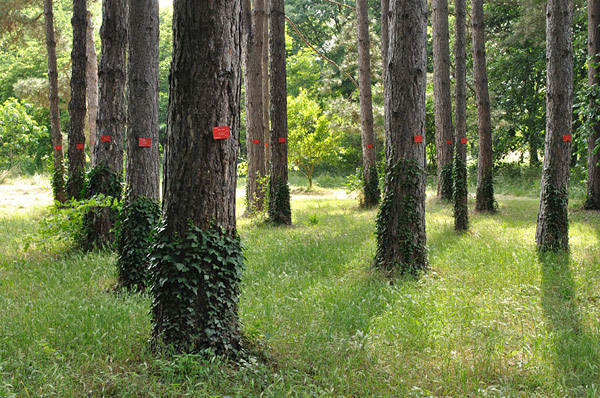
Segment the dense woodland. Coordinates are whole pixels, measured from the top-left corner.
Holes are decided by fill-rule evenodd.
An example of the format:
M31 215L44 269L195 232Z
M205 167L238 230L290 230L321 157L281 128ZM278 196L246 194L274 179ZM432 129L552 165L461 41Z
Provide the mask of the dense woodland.
M139 396L595 396L600 394L599 220L600 198L600 96L599 91L600 17L598 0L470 0L364 0L348 1L254 0L176 1L160 8L158 0L19 0L0 4L0 186L4 196L0 204L0 396Z

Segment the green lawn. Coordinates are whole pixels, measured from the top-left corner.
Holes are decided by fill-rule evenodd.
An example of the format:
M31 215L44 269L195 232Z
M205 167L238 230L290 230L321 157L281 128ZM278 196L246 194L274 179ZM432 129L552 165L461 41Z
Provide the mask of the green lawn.
M151 297L113 293L116 277L113 254L99 253L83 254L61 246L28 245L49 200L49 193L37 184L28 191L1 184L0 221L0 397L82 396L315 397L491 396L600 397L600 214L573 208L571 212L571 254L561 256L536 254L534 240L538 203L537 198L497 196L501 211L494 215L472 214L469 235L454 234L451 205L428 199L427 226L431 270L419 279L387 280L369 267L375 251L374 226L375 211L362 210L340 190L318 190L317 194L293 196L293 228L268 227L254 220L239 218L239 227L247 259L239 310L244 332L256 354L240 364L229 364L219 358L204 358L194 355L173 357L149 351Z

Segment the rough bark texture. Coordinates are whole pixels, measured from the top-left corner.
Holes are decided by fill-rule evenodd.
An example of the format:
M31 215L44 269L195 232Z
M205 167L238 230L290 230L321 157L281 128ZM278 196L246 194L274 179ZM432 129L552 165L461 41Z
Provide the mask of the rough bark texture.
M468 197L467 184L466 153L466 0L455 0L455 111L455 135L454 139L455 151L455 157L453 177L454 191L454 208L455 230L460 231L464 231L468 229Z
M448 0L432 0L432 7L434 78L434 104L436 135L437 173L438 180L437 191L437 199L452 200L452 173L453 141L450 76L449 34L448 17Z
M264 133L263 138L264 142L270 144L265 150L265 170L269 173L271 161L271 152L270 148L271 142L270 121L269 106L270 106L269 83L269 36L270 0L265 0L264 6L265 12L263 23L264 24L262 46L262 82L263 104L263 121Z
M255 0L252 6L250 0L243 0L243 4L244 55L244 79L246 99L246 134L248 167L247 186L248 213L263 211L265 195L265 188L261 181L266 176L265 159L265 154L267 147L264 140L264 130L263 119L264 115L262 85L262 54L265 11L264 6L264 0Z
M48 56L49 99L50 109L51 136L54 152L53 194L54 192L54 199L63 204L66 200L66 196L64 182L64 164L62 144L63 144L60 121L60 117L58 87L58 78L55 35L54 29L53 0L44 0L45 30L46 28L46 44Z
M127 131L126 146L127 150L126 169L126 184L132 199L141 196L159 201L159 151L158 100L159 46L158 0L129 0L129 15L127 85Z
M588 0L588 55L592 60L588 67L588 86L600 85L600 80L597 66L600 61L597 55L600 51L600 2L597 0ZM597 122L591 135L588 140L588 165L587 196L585 206L588 209L600 210L600 151L594 153L596 143L600 138L600 122Z
M483 0L471 0L473 48L473 64L476 96L477 104L478 126L478 175L476 199L476 210L492 212L495 211L495 203L493 191L492 148L492 135L490 106L486 65L484 25Z
M385 77L388 64L389 38L389 0L381 0L381 48L383 69L382 70L382 81L385 82Z
M98 105L98 64L94 36L94 28L92 20L92 14L88 10L87 15L87 33L86 38L87 64L86 76L87 82L86 90L87 92L87 102L88 120L90 151L90 162L92 166L95 164L94 145L96 140Z
M99 72L99 109L97 121L98 138L95 144L96 163L106 165L116 176L121 176L123 168L123 145L125 122L125 112L124 107L126 75L127 18L127 0L104 0L103 5L103 20L100 33L102 44Z
M271 162L270 185L269 219L273 222L278 224L291 225L291 212L288 181L288 161L287 156L288 146L287 139L288 135L287 124L287 102L285 33L284 0L270 0L271 4L270 11L270 53L271 59L270 68L271 86L270 84L271 102L270 112L271 122Z
M71 91L71 98L69 104L70 125L68 137L69 147L68 151L69 163L68 169L67 196L80 199L83 186L83 176L85 169L85 153L84 149L85 141L85 135L84 130L85 126L86 106L86 66L87 62L86 49L86 0L73 0L73 14L71 22L73 29L73 46L71 56L72 62Z
M221 242L234 240L236 235L235 201L236 175L240 122L241 71L240 66L241 40L241 0L215 0L211 1L179 0L174 3L173 22L173 55L170 82L169 117L166 149L163 210L163 225L158 234L159 244L155 245L153 253L154 335L186 352L212 349L221 354L233 355L240 344L240 338L236 305L240 275L235 267L239 265L240 249ZM204 260L214 255L205 249L216 242L209 239L216 234L222 237L219 249L228 249L219 253L215 262ZM213 127L229 126L231 136L226 139L213 139ZM183 244L186 249L178 258L176 252ZM185 279L193 289L178 281L179 277ZM187 273L178 268L183 264L191 272ZM197 240L193 246L190 237Z
M376 158L373 114L371 80L370 53L369 26L368 15L368 4L367 0L356 0L357 26L358 58L359 86L360 109L361 119L361 135L363 166L363 174L365 182L364 197L364 206L371 207L377 205L379 201L379 189L373 190L365 188L369 187L378 187L378 181L372 181L372 179L378 179L377 173L371 171L376 171Z
M545 151L542 179L540 207L537 224L536 241L539 250L568 250L568 189L570 165L571 147L570 137L572 126L573 80L573 71L572 29L573 5L572 0L549 0L547 7L546 45L547 79L546 97L547 107L547 113Z
M390 39L389 66L384 87L384 99L386 118L386 178L384 198L377 219L377 252L373 265L390 272L413 272L427 268L425 221L425 118L426 66L427 4L425 0L406 1L392 0L390 7Z

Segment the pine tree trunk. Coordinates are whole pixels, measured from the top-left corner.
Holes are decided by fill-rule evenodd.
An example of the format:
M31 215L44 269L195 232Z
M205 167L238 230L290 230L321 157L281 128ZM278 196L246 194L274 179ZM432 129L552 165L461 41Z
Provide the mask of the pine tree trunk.
M90 152L90 161L92 168L95 163L94 150L94 145L96 140L98 105L98 67L97 56L94 37L94 28L92 20L92 14L88 10L87 15L87 33L86 38L87 64L86 76L87 82L87 99L88 121L89 132Z
M244 18L243 22L245 50L244 55L244 79L246 98L246 134L248 167L247 190L248 213L262 212L264 204L264 189L261 185L261 179L266 176L265 161L266 143L264 139L264 130L263 119L264 115L262 85L262 46L265 14L264 5L264 0L255 0L252 6L250 0L242 0Z
M467 141L466 130L466 0L455 0L455 22L456 26L455 39L455 135L454 139L455 153L453 176L454 192L454 209L455 231L466 231L468 228L468 192L467 187L466 146Z
M173 18L173 55L170 83L169 118L166 147L163 212L163 224L159 231L153 250L151 267L154 323L153 335L180 351L191 352L212 349L218 354L235 356L241 346L237 312L237 301L243 259L236 231L235 202L237 158L239 146L241 78L240 62L241 44L241 0L215 0L211 1L179 0L174 3Z
M450 201L452 197L452 166L453 148L452 113L450 78L449 32L448 19L448 0L432 0L433 36L434 78L434 104L436 133L437 175L438 179L437 192L437 198Z
M476 211L491 212L495 211L495 205L493 185L492 142L492 133L487 71L486 66L483 2L483 0L471 0L473 48L473 64L476 96L477 104L478 126L478 176L476 198Z
M600 138L600 123L597 122L593 128L593 132L588 140L588 168L587 191L587 196L585 204L585 208L590 209L600 210L600 151L594 153L596 144ZM588 86L600 85L600 79L597 66L600 61L597 55L600 51L600 3L596 0L588 0L588 55L593 61L589 63L588 70Z
M55 35L54 29L53 0L44 0L45 30L46 28L46 42L48 57L49 95L50 111L50 117L54 162L53 182L52 180L54 199L59 202L65 204L66 198L64 177L63 142L60 121L60 117L58 87L58 78Z
M271 60L270 67L270 74L271 80L270 91L271 103L270 107L271 129L271 162L270 185L269 220L277 224L291 225L291 210L288 180L288 146L287 139L288 135L287 124L287 90L285 36L284 0L270 0L270 39L269 43Z
M568 189L570 166L573 92L573 69L572 29L573 5L572 0L549 0L547 7L546 45L547 51L547 87L546 91L547 113L545 149L541 191L540 209L537 222L536 241L539 250L568 250Z
M73 14L71 22L73 29L73 44L71 56L72 61L71 94L69 105L70 124L68 138L69 146L68 150L69 164L68 168L67 197L80 199L83 186L85 167L85 135L84 131L86 111L86 68L87 64L86 47L86 0L73 0Z
M389 38L389 0L381 0L381 44L382 62L383 66L382 71L382 82L385 82L385 77L388 64Z
M390 41L388 67L384 89L384 99L386 118L386 158L387 170L384 196L377 219L377 252L374 262L374 266L389 272L412 273L427 268L425 221L425 120L426 106L425 99L427 67L426 41L427 33L427 2L423 0L408 1L392 0L390 7Z
M379 185L376 164L375 139L374 128L372 98L370 56L370 48L368 12L368 4L367 0L356 0L357 26L358 58L359 86L359 90L361 121L361 136L363 165L364 187L364 206L371 207L378 204L380 198Z
M263 124L264 130L263 141L269 144L269 146L265 148L265 170L268 174L270 170L271 158L271 140L269 106L270 106L269 83L269 36L270 0L265 0L264 8L265 12L263 23L262 57L262 83L263 105Z
M147 271L149 267L148 253L151 237L160 215L159 196L159 151L158 147L159 133L158 111L159 107L159 0L129 0L127 75L127 91L126 184L128 188L121 216L121 227L117 242L118 256L119 285L128 290L144 290L147 282Z

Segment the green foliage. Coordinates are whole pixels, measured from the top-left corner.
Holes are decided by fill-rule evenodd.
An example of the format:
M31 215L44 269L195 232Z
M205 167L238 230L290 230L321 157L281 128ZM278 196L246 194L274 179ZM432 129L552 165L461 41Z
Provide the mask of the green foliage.
M454 162L452 172L454 208L453 206L455 225L455 230L460 231L464 231L468 230L469 221L468 218L468 205L467 172L466 164L462 160L458 151L459 150L455 150L454 157Z
M90 198L97 194L101 194L115 198L120 199L122 195L122 176L117 174L106 165L101 162L88 171L83 185L82 196L84 198Z
M417 211L418 199L415 194L418 190L419 181L424 170L416 161L400 159L396 164L388 165L386 172L386 187L384 197L379 210L376 221L377 249L373 266L392 274L410 274L414 275L428 268L427 250L423 243L418 241L413 230L421 221L422 215ZM401 192L401 197L397 197L396 191Z
M237 234L230 236L225 233L223 229L215 225L205 231L191 223L184 237L169 237L164 221L158 230L151 254L151 292L153 296L154 338L156 342L162 341L178 352L191 353L208 352L235 357L241 353L241 345L237 314L238 298L240 290L240 280L244 266L241 241Z
M550 251L569 251L569 243L568 232L569 228L568 211L568 194L565 187L558 188L550 182L550 176L548 172L545 177L545 190L541 200L543 201L545 209L544 213L545 221L545 227L538 243L538 249L543 252Z
M289 185L284 181L280 179L276 180L274 190L271 186L271 193L268 211L269 221L275 224L291 225L291 202Z
M84 170L78 169L67 178L67 181L65 186L67 195L70 199L80 200L84 198L83 193L83 187L86 180L86 176Z
M375 206L379 204L380 196L381 193L379 187L379 179L377 167L374 165L369 168L370 179L364 178L364 196L363 205L366 207L371 207Z
M155 229L158 225L161 214L160 204L152 199L144 197L131 198L129 194L120 211L116 228L118 232L116 242L118 256L117 265L119 284L121 288L131 291L145 291L147 284L150 261L149 256Z
M0 169L9 170L15 167L20 167L22 170L32 172L45 170L49 165L51 150L51 146L49 133L46 127L40 127L31 115L32 111L32 106L13 98L10 98L0 105Z
M491 170L487 175L483 176L482 181L478 184L477 191L477 210L480 211L495 212L497 209L497 204L495 200L494 193L494 180L493 173Z
M440 176L442 184L441 191L441 196L443 200L451 201L453 198L453 165L454 164L450 163L443 166L441 172L441 176Z
M586 86L577 93L576 103L574 104L575 112L577 119L575 134L573 135L574 143L573 148L579 158L587 159L588 151L588 139L594 132L600 117L600 86L596 85ZM600 141L595 143L595 151L600 150ZM581 167L587 171L586 164ZM600 65L595 64L596 68L600 67Z
M58 168L54 168L52 174L52 182L53 196L55 200L59 200L58 195L63 195L63 201L65 194L65 182L64 175L65 171L64 167L64 163L61 161Z

